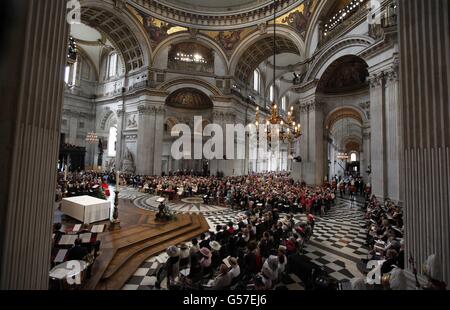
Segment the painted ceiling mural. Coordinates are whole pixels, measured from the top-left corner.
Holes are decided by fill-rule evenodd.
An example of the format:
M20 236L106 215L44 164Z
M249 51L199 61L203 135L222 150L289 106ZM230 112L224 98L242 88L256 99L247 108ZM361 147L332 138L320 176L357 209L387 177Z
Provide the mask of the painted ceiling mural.
M146 30L151 42L153 49L166 38L173 34L181 32L189 32L188 28L182 27L162 21L139 11L130 5L127 5L128 10L134 14ZM296 31L304 40L308 26L312 15L318 4L319 0L306 0L296 8L289 12L277 18L275 23L289 27ZM254 26L232 31L215 31L199 30L198 33L208 36L219 44L227 55L230 56L241 41L251 34L258 30L258 26ZM268 23L273 25L273 22Z
M314 11L318 3L318 0L306 0L299 6L293 10L286 14L276 19L276 23L286 25L294 29L298 33L299 33L302 38L305 39L308 26Z

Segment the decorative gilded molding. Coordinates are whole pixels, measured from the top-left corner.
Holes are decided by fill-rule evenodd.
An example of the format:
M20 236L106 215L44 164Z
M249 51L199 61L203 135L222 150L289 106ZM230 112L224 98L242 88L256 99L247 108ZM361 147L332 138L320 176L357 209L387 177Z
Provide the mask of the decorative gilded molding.
M161 20L183 27L190 28L204 29L222 31L244 28L261 24L273 19L274 7L273 1L268 1L235 11L217 12L203 12L199 10L191 10L173 5L170 5L167 1L153 0L128 0L129 4L136 9ZM291 11L304 2L303 0L278 0L276 4L276 16L279 17Z

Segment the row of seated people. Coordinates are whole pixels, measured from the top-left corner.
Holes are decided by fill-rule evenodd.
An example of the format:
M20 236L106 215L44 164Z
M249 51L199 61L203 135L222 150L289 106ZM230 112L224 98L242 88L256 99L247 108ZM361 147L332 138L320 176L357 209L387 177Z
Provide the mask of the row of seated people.
M87 264L86 279L90 279L92 267L97 257L98 257L101 245L101 241L97 239L97 233L93 233L88 229L90 225L84 224L82 225L80 230L76 232L68 231L63 231L62 224L56 222L53 226L53 238L51 264L52 268L60 264L70 261L83 261ZM61 242L64 238L64 236L74 236L70 240L74 240L70 244ZM65 257L58 257L59 252L63 251ZM88 240L87 241L85 235L89 235Z
M209 236L203 234L198 238L193 239L190 246L183 243L178 246L171 246L166 251L169 257L167 261L157 273L157 288L161 285L163 279L167 278L168 289L177 287L193 289L260 289L265 290L272 289L283 280L288 270L295 260L294 257L301 255L303 247L313 233L314 217L309 214L307 222L294 224L293 215L275 220L276 211L269 211L263 214L261 221L253 220L249 217L242 216L238 224L230 223L224 226L218 225L215 232L210 232ZM309 273L305 273L306 277L303 282L308 282ZM189 269L188 274L183 274L179 271Z
M369 248L369 252L368 259L362 261L360 269L364 270L368 261L378 261L381 263L380 270L382 275L387 278L396 278L390 282L394 283L394 288L401 289L406 289L406 278L403 271L405 267L405 260L407 259L411 262L412 257L406 258L405 254L403 212L402 208L398 206L390 200L386 200L384 203L380 203L376 197L372 195L366 203L367 207L366 214L366 225L364 226L367 230L367 244ZM446 287L446 284L442 282L436 272L441 267L437 267L440 263L438 257L433 254L429 258L425 266L431 266L427 268L430 271L425 273L429 282L421 288L429 289L441 289ZM431 270L435 271L433 276L430 276ZM389 287L393 288L393 284Z
M173 199L198 195L202 197L205 204L222 205L237 209L246 210L255 206L259 206L277 208L287 213L291 212L295 213L300 212L313 213L317 215L321 215L331 208L336 198L336 189L327 183L326 186L314 187L309 187L302 182L295 182L286 174L254 174L256 175L225 177L220 178L213 176L205 177L178 175L169 177L121 175L121 184L126 184L130 178L139 180L138 185L139 190L152 194L163 195L172 193L168 198Z

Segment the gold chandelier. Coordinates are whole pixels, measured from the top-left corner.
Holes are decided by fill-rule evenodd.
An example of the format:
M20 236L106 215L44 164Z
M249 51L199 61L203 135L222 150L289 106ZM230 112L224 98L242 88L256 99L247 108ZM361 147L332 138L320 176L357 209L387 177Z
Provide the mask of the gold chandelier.
M270 143L272 136L271 128L275 128L278 132L280 142L281 141L291 143L302 135L301 129L301 125L296 123L295 120L293 108L292 105L289 110L286 119L279 115L278 111L278 107L275 101L275 95L273 99L270 116L265 120L266 126L267 138ZM273 83L275 86L276 76L276 6L276 0L274 0L274 14L273 23L274 27L273 46ZM259 107L256 108L255 123L256 127L259 133L260 119L260 112Z
M336 158L339 160L346 161L350 158L349 157L348 153L344 152L338 152Z
M89 132L86 137L86 142L90 144L94 144L94 143L98 142L98 138L97 134L93 132Z
M285 142L292 142L298 138L302 135L301 125L296 123L294 119L293 112L293 107L291 107L289 111L286 119L279 115L277 105L273 103L271 110L271 115L265 119L266 130L268 142L272 137L272 129L278 130L279 140ZM259 107L256 108L255 124L259 133L260 121L260 112Z

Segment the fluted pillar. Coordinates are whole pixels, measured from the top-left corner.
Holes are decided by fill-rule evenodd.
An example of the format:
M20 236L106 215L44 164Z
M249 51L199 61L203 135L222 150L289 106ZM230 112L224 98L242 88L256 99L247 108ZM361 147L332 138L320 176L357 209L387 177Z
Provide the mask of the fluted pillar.
M450 5L448 0L399 0L400 78L400 97L403 126L403 160L404 164L402 176L405 206L405 221L406 253L411 253L419 264L418 268L420 272L427 256L434 253L440 257L442 263L442 276L446 282L450 283L450 135L449 131L450 117L450 25Z
M386 84L386 97L385 95L386 107L385 115L386 121L386 166L387 197L396 202L401 202L402 199L400 191L400 148L402 144L402 140L400 136L401 121L400 118L398 98L398 64L394 63L392 67L385 72Z
M385 116L386 112L385 91L385 78L383 72L378 72L370 75L370 113L371 117L370 121L371 133L371 177L372 193L382 200L387 197L387 185L386 174L387 168L385 152L386 153L386 124Z
M325 176L325 157L326 153L324 149L325 142L323 136L323 113L321 103L316 101L315 99L310 100L300 103L301 109L300 119L303 133L300 144L300 153L302 158L301 173L302 178L307 184L316 185L322 184Z
M1 33L2 46L0 61L0 94L2 110L0 114L0 159L0 289L48 289L48 273L50 265L52 225L54 206L56 179L56 164L58 159L59 137L63 97L63 81L67 47L68 27L66 20L66 2L58 0L10 0L2 2L2 7L8 15L7 29Z
M137 165L136 169L138 174L147 175L153 175L154 159L154 153L155 131L155 107L148 103L144 103L138 107L139 115L139 121L137 145L137 159L136 161Z
M164 124L165 110L162 105L155 108L155 119L154 138L155 136L154 145L154 165L153 175L161 175L162 171L162 158L163 146Z

